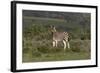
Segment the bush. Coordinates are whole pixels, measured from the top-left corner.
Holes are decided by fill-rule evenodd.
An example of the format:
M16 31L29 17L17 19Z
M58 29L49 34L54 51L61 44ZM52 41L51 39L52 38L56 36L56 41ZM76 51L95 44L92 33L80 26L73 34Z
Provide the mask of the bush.
M36 49L40 52L43 53L48 53L48 47L46 46L40 46Z
M90 41L88 40L72 40L71 42L70 40L71 49L72 51L77 52L84 52L82 51L86 52L89 52L90 50Z
M32 51L32 56L35 57L39 57L43 55L38 51Z

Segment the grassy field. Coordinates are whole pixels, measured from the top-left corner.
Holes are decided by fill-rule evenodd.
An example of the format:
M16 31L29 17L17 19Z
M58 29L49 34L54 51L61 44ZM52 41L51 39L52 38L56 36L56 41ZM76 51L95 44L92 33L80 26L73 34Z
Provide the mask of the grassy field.
M23 57L23 62L38 62L51 61L58 61L71 60L83 60L90 59L90 54L85 52L84 53L82 52L78 53L72 52L65 52L67 53L62 52L62 53L48 54L44 54L40 56L36 57L33 56L33 57L27 54L26 53Z
M66 20L44 18L32 17L24 17L23 20L24 18L23 27L23 47L22 60L24 63L33 62L40 62L51 61L55 61L72 60L83 60L90 59L91 57L91 50L90 48L91 44L90 46L91 40L87 38L90 37L89 32L86 32L83 36L83 31L81 32L82 27L78 26L79 25L74 25L70 23L66 22ZM65 31L69 30L70 35L71 38L69 42L71 47L69 50L67 47L65 51L64 51L62 42L58 43L58 47L57 48L53 48L52 45L52 36L50 32L50 30L48 30L48 28L50 25L51 24L55 24L55 26L59 27L57 28L61 27L63 28L58 30ZM30 24L30 25L27 24L31 23ZM66 25L67 24L69 25ZM63 29L65 30L62 30Z
M90 59L91 55L90 54L90 43L89 45L90 41L88 40L83 40L85 41L81 40L71 40L70 43L71 47L70 49L66 48L66 49L64 52L63 46L60 42L59 45L57 48L53 48L52 46L52 42L50 41L43 41L45 40L39 41L35 41L29 40L25 43L24 41L24 45L28 46L24 48L23 53L23 62L36 62L51 61L55 61L70 60L83 60ZM31 41L33 43L28 43Z

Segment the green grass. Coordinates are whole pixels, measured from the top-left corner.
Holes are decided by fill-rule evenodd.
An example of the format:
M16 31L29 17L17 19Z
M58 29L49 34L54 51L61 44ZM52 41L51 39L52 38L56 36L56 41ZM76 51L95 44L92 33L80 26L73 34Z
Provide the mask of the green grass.
M90 59L90 54L87 52L78 52L80 53L74 52L63 52L61 53L57 53L51 54L53 53L49 54L51 53L46 54L48 53L44 54L42 54L35 56L37 57L31 56L27 55L29 54L24 54L23 58L23 62L38 62L51 61L58 61L71 60L81 60Z
M52 41L43 40L39 41L33 40L27 40L25 41L24 39L23 50L23 56L22 58L24 59L22 59L24 63L27 62L37 62L52 61L56 61L71 60L83 60L90 59L91 55L90 54L91 50L90 52L90 41L88 40L71 40L70 43L71 48L70 49L66 48L66 49L64 52L63 45L60 44L62 43L58 43L58 47L57 48L53 48L52 45Z

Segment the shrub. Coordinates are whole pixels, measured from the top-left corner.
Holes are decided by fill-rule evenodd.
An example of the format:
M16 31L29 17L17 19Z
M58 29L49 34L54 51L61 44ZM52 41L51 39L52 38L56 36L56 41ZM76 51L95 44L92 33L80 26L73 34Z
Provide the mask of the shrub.
M32 51L32 56L35 57L40 57L42 54L38 51Z
M72 40L71 42L70 40L71 49L72 51L77 52L84 52L82 51L86 52L89 52L90 50L90 41L88 40Z
M40 46L36 49L40 52L43 53L48 53L48 47L43 45L44 46Z

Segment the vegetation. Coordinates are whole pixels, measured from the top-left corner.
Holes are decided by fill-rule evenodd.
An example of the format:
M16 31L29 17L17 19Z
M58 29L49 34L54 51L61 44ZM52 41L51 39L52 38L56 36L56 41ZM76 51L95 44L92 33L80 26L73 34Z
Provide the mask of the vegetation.
M25 62L35 62L50 61L73 60L77 60L90 59L91 55L90 53L91 51L90 46L91 40L90 35L90 14L88 13L78 13L58 12L40 11L35 11L23 10L23 54L22 61ZM50 30L50 25L54 25L58 31L67 31L69 34L70 35L69 42L71 46L71 48L70 49L66 48L66 51L64 51L62 42L58 43L58 47L54 48L53 46L52 48L52 34Z

